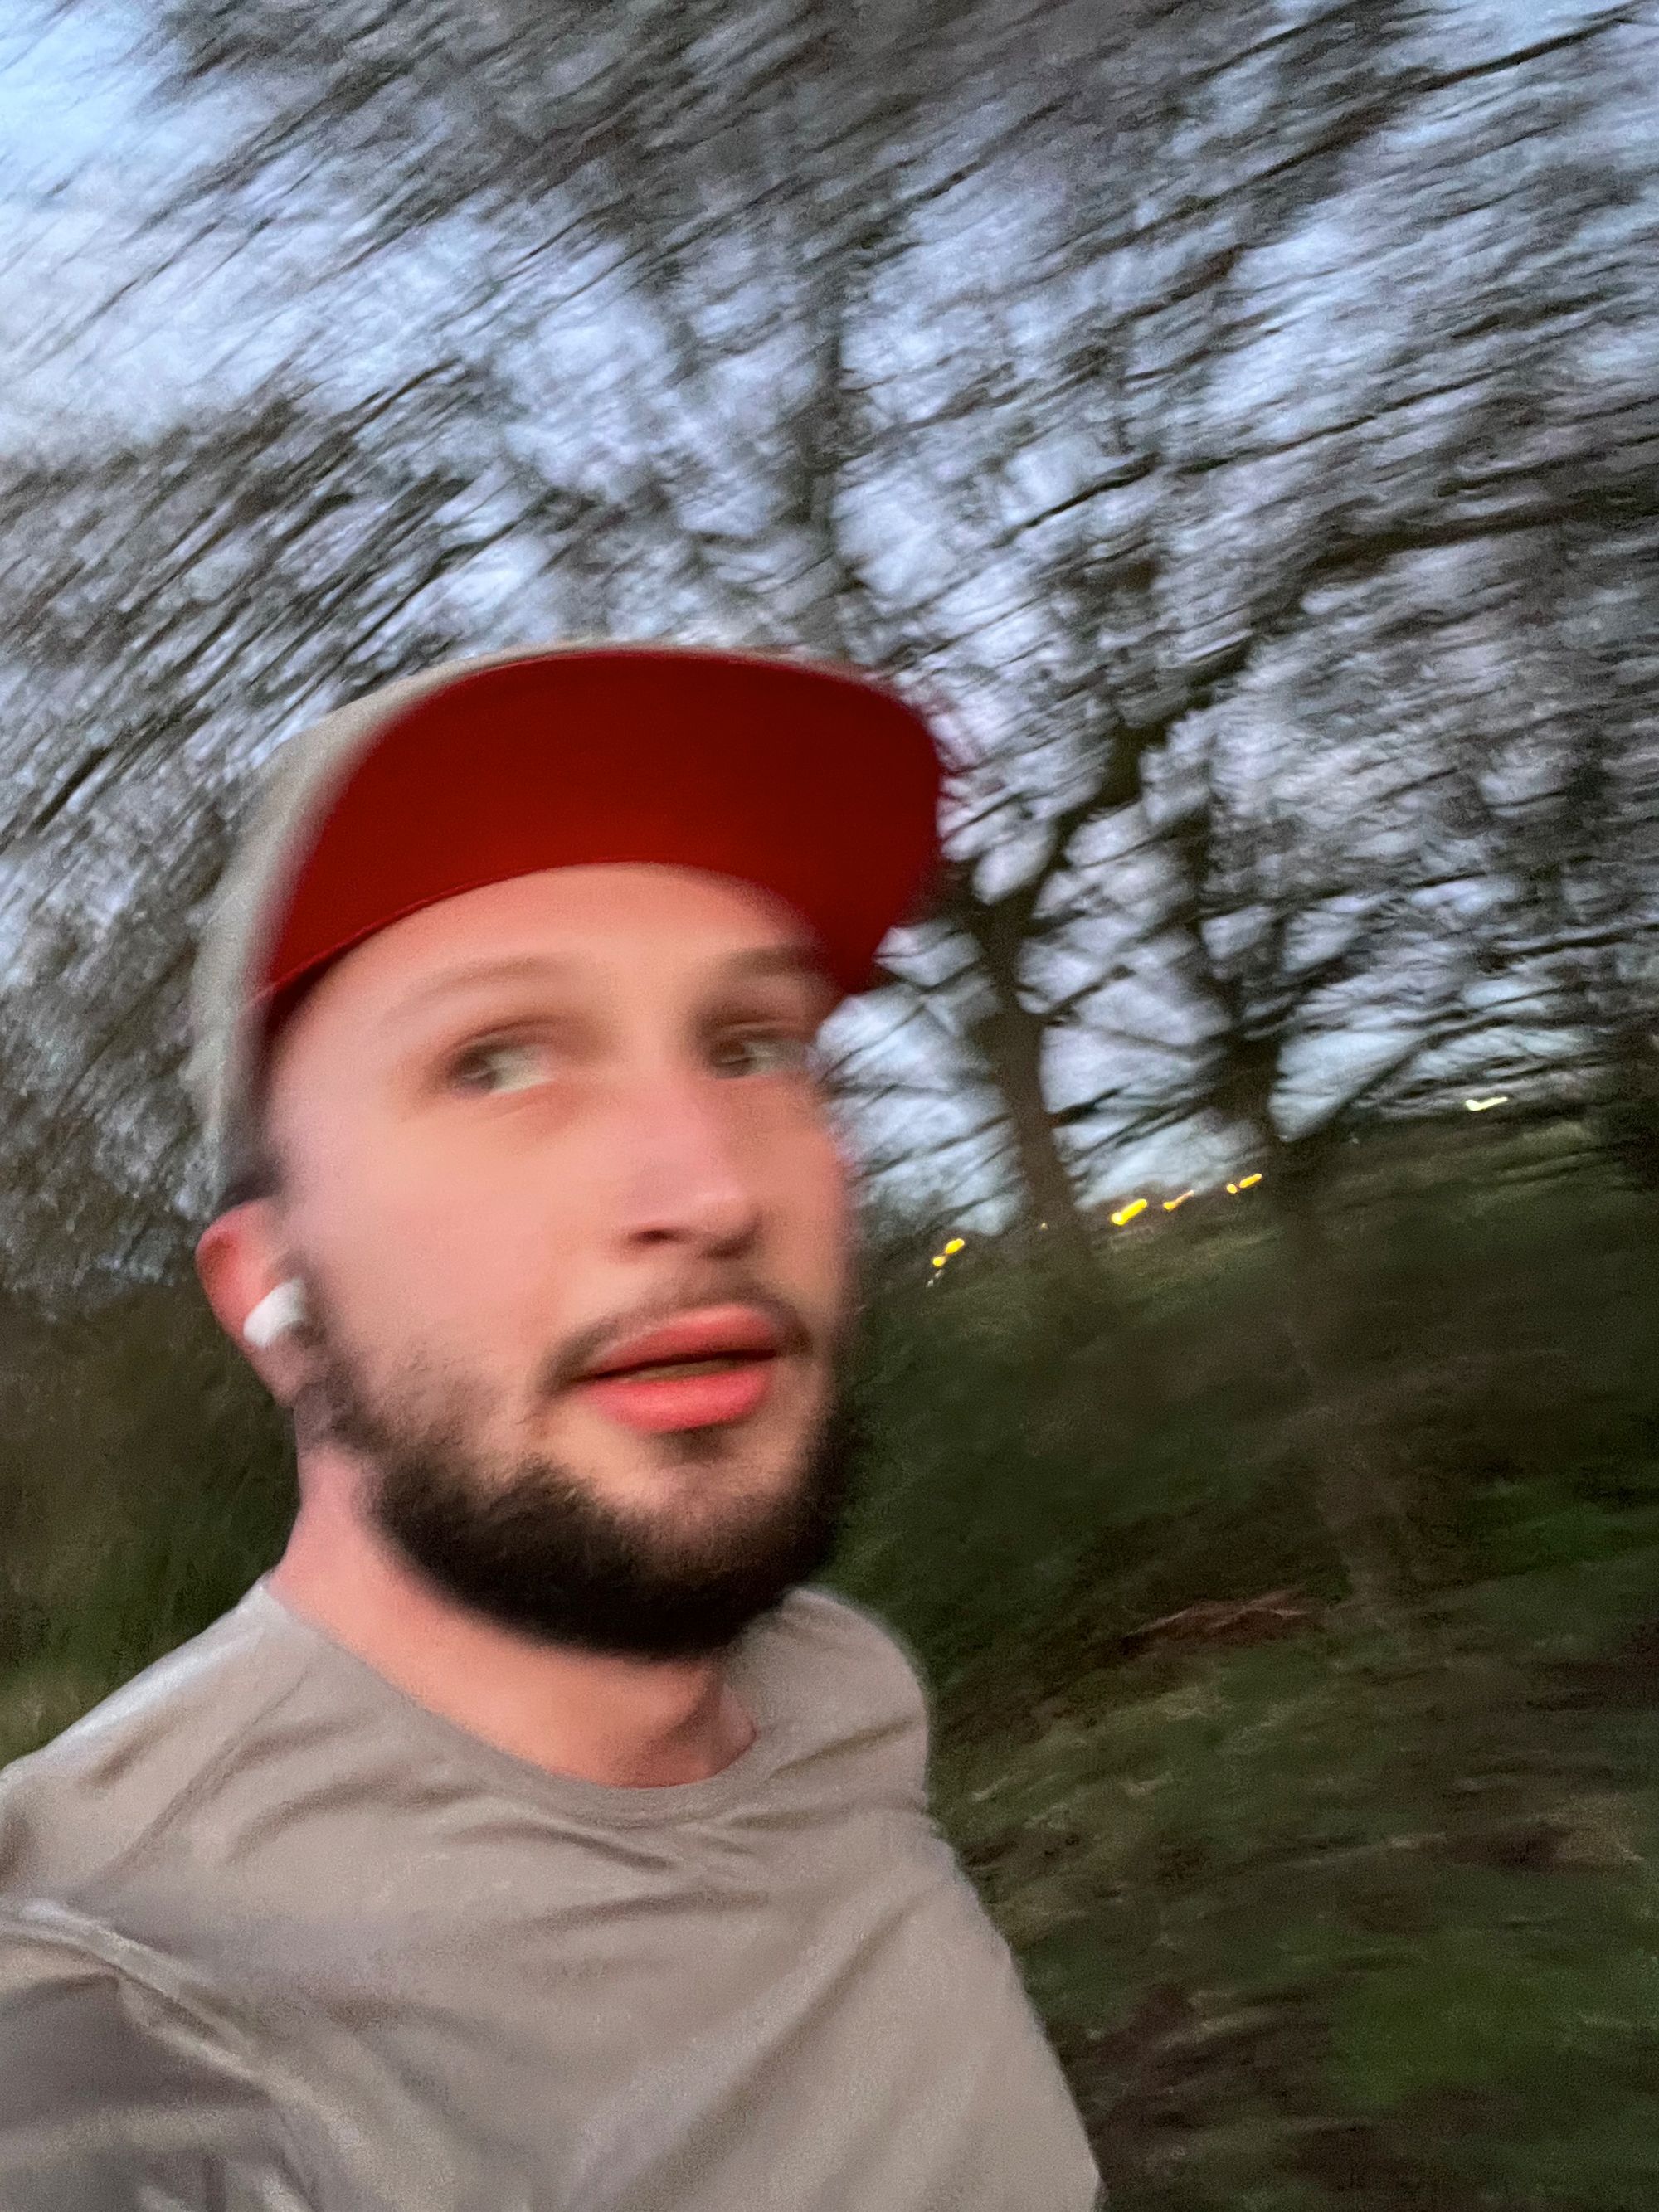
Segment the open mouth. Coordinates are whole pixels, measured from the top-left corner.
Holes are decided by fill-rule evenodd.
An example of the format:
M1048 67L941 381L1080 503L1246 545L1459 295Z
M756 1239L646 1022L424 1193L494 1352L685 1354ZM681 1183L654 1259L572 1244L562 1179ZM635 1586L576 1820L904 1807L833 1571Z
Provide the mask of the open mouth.
M726 1425L752 1417L771 1392L783 1346L776 1330L767 1318L748 1309L722 1309L692 1316L625 1343L595 1363L573 1388L590 1407L636 1431L653 1433Z
M642 1382L727 1373L769 1361L775 1355L769 1353L735 1353L649 1363L583 1378L588 1380L609 1379Z

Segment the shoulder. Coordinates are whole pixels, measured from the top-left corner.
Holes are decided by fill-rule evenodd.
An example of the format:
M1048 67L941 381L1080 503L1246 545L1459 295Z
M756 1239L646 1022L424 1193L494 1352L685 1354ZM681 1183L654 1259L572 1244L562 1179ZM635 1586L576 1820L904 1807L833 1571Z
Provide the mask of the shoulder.
M795 1634L869 1668L925 1702L924 1670L915 1649L891 1624L868 1607L822 1585L808 1585L793 1591L783 1607Z
M258 2193L237 2203L293 2205L292 2166L280 2118L261 2084L259 2066L165 1987L165 1977L146 1975L139 1946L120 1959L121 1938L52 1906L11 1906L0 1899L0 2203L27 2212L133 2212L139 2204L166 2203L181 2212L223 2202L217 2177L258 2178Z
M208 1630L135 1677L40 1749L0 1770L0 1911L42 1896L70 1905L137 1850L183 1808L200 1802L265 1716L291 1692L303 1671L303 1654L283 1638L256 1589Z
M295 2204L281 2124L240 2029L180 1954L146 1942L127 1923L125 1888L151 1842L176 1853L198 1814L211 1827L217 1779L301 1678L301 1658L258 1606L245 1601L203 1634L136 1677L45 1747L0 1771L0 2205L27 2212L132 2212L140 2203L190 2208L222 2201L216 2174L261 2176L249 2204Z
M797 1710L811 1713L815 1731L828 1742L891 1736L904 1741L924 1765L931 1717L921 1665L915 1653L890 1624L866 1607L822 1586L804 1586L791 1593L772 1618L768 1639L791 1685Z
M84 2118L148 2078L157 2091L166 2086L165 2046L144 2026L146 1990L114 1963L108 1932L52 1906L0 1905L0 2118L14 2125L54 2106L64 2120Z

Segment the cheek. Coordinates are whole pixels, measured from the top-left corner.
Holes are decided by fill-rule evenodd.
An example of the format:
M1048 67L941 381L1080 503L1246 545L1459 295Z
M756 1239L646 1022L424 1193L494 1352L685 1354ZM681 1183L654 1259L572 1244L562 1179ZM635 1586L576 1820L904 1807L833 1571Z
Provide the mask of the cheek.
M776 1214L782 1237L805 1280L811 1283L827 1305L840 1304L850 1257L850 1170L845 1157L832 1136L817 1134L794 1149L777 1187Z
M524 1187L467 1186L434 1164L429 1174L359 1177L352 1192L349 1217L343 1202L326 1222L325 1239L335 1257L330 1273L338 1289L385 1338L440 1346L463 1358L492 1361L511 1354L521 1340L538 1351L559 1322L559 1292L570 1277L569 1253L581 1234L578 1222L560 1219L556 1189L542 1188L530 1204Z

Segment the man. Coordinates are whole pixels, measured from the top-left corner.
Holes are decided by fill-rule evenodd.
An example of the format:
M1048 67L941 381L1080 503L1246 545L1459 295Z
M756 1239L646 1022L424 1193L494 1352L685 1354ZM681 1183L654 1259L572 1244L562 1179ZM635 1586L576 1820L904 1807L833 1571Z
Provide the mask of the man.
M0 2203L9 2212L1088 2212L1098 2179L1079 2119L1009 1954L927 1817L925 1698L903 1650L877 1621L809 1583L830 1558L850 1477L840 1366L851 1304L846 1176L812 1068L815 1034L925 888L934 862L938 765L926 726L885 690L844 671L686 649L594 647L462 661L344 709L289 745L204 936L191 1071L223 1200L197 1250L206 1297L295 1422L301 1504L283 1559L227 1616L0 1779Z

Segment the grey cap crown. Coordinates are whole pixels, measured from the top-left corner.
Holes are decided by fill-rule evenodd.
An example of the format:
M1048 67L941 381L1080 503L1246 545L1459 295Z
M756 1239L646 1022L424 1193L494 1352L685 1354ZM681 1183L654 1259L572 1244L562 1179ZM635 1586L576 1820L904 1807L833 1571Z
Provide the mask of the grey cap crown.
M271 950L290 890L333 793L386 726L422 697L484 669L559 653L592 651L599 641L528 647L455 659L352 702L305 728L280 747L259 790L253 811L210 902L199 937L190 993L191 1046L184 1073L208 1150L216 1193L222 1201L258 1163L258 1128L254 1091L257 1019L252 993Z

